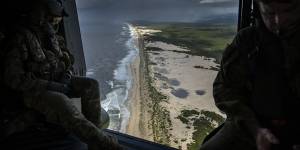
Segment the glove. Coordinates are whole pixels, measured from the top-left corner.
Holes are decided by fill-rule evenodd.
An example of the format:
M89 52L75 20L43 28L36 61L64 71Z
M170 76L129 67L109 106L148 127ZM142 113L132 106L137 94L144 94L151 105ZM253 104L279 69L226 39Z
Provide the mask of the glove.
M49 82L47 86L47 90L58 92L63 93L66 95L69 95L71 92L71 88L66 84L64 84L56 82Z
M269 129L263 128L259 128L257 132L256 142L257 146L257 149L260 150L271 150L271 146L274 144L279 144L279 140L277 138Z
M60 82L65 84L70 85L71 83L72 76L70 72L69 71L65 73L64 73L61 78L60 81Z

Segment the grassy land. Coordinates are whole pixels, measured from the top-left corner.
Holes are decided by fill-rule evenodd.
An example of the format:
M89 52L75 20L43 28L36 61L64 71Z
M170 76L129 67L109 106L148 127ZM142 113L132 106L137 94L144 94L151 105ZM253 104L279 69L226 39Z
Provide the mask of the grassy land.
M170 143L170 135L168 131L169 130L171 126L170 113L166 108L161 105L161 102L168 102L168 97L160 93L153 85L153 79L150 75L149 66L151 63L148 57L148 53L144 52L143 54L145 66L146 66L144 70L145 72L145 78L146 84L149 94L150 101L148 101L148 105L151 109L151 119L149 123L149 128L152 129L153 133L153 139L154 141L165 145L169 145Z
M205 56L215 58L219 63L221 58L222 53L227 44L228 44L232 41L233 37L236 32L236 28L232 25L216 25L196 26L192 24L157 24L153 25L146 26L152 29L161 30L162 32L155 33L154 35L148 36L145 37L145 40L152 41L160 41L181 46L191 50L190 52L184 52L194 55Z
M225 119L217 113L203 110L199 112L200 111L194 110L182 110L180 115L177 118L181 120L183 123L187 125L187 129L188 128L191 126L193 126L195 131L193 133L193 140L195 141L187 145L189 150L194 150L198 149L199 145L201 145L201 144L206 136L214 129L218 126L223 123Z

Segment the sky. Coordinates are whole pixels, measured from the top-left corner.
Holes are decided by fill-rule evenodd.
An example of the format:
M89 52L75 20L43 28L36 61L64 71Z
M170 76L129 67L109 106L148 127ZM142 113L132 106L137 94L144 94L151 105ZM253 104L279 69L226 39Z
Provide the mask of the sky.
M226 5L234 3L237 3L237 0L76 0L77 5L80 9L89 8L97 8L101 7L105 8L106 7L119 6L125 8L135 7L140 6L146 6L146 7L151 9L157 7L179 7L191 5L211 4L221 4Z
M102 17L102 19L131 20L135 19L137 20L160 21L167 21L174 22L172 21L183 22L194 22L199 20L209 18L210 16L214 16L237 14L238 0L76 0L77 6L79 10L81 18L83 22L88 21L89 19Z

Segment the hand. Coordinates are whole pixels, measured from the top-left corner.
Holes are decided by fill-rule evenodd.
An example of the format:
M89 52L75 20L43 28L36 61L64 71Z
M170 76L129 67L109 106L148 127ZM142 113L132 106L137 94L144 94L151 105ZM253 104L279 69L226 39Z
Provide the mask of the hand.
M60 82L65 84L70 85L71 84L71 80L72 76L71 73L67 72L65 73L64 73L60 80Z
M257 132L256 141L257 149L260 150L271 150L272 143L273 144L279 144L279 140L276 137L269 129L263 128L259 128Z

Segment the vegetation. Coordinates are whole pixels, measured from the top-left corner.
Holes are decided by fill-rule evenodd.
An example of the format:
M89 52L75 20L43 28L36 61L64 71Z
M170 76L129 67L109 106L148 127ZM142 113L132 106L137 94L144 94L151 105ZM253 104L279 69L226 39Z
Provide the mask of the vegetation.
M181 120L183 123L188 125L188 126L192 125L194 127L193 138L194 141L192 143L188 144L188 149L190 150L194 150L198 149L198 146L201 145L201 144L206 136L214 129L225 121L225 119L221 116L218 114L214 112L208 111L203 110L199 112L200 111L194 110L182 110L180 115L177 118Z
M218 63L220 63L221 56L223 51L227 44L229 44L233 38L233 37L236 32L235 26L231 25L214 25L196 26L193 24L156 24L147 26L152 29L160 30L163 32L154 33L154 35L146 36L144 40L151 41L160 41L168 43L177 45L192 50L187 52L179 51L177 52L185 53L193 55L205 56L215 58ZM153 49L151 48L152 51L158 51L162 49L157 48Z
M145 47L145 50L148 51L163 51L163 49L156 47Z
M181 113L183 117L191 117L189 116L199 115L200 113L196 110L182 110Z
M168 102L168 97L160 93L153 85L153 79L150 75L149 69L149 65L153 63L149 61L149 57L147 53L143 53L144 60L145 66L145 78L146 84L149 94L150 101L148 101L148 105L151 109L151 119L149 123L149 128L151 128L153 132L153 137L154 141L162 144L169 145L170 143L170 136L168 132L168 131L171 127L171 124L170 113L166 108L161 105L161 102Z

